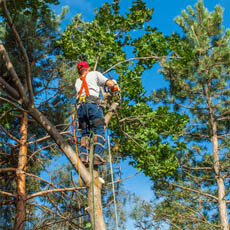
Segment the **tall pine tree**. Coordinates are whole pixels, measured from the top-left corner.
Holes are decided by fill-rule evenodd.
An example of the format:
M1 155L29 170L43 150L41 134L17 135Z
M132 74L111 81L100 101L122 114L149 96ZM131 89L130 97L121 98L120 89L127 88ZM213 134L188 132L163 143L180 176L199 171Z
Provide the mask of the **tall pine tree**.
M164 198L162 202L157 208L156 219L160 221L166 219L170 224L170 229L229 229L228 207L229 199L229 114L230 108L229 103L230 89L229 91L230 55L230 47L229 43L230 35L230 30L225 30L222 24L223 20L223 10L220 6L216 6L214 12L209 12L204 6L203 1L198 1L194 9L190 6L185 10L175 20L183 32L183 37L173 34L169 39L170 58L161 60L162 73L170 85L169 89L163 89L153 93L155 101L160 101L173 106L176 111L180 111L189 115L190 119L184 138L186 140L188 149L177 156L180 167L175 175L162 183L156 182L155 187L159 196Z

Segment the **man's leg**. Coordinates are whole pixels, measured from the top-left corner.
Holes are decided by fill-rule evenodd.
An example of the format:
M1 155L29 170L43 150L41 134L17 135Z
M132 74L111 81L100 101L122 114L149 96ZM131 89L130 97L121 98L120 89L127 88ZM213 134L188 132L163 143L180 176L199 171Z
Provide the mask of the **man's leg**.
M81 136L80 145L80 157L83 163L84 163L88 162L89 144L88 145L89 135L89 124L90 126L89 121L87 115L88 114L87 109L87 108L86 104L81 104L78 109L77 111L78 115L79 127L81 130L82 138Z
M104 123L103 109L95 104L92 104L90 107L90 120L92 121L92 125L94 134L94 151L95 161L98 161L102 163L100 164L104 164L105 162L102 158L104 151L105 136Z

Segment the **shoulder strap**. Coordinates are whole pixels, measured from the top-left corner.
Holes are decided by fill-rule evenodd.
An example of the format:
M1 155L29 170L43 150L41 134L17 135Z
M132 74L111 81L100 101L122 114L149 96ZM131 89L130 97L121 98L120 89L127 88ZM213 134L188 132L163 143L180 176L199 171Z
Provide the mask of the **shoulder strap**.
M78 92L78 97L79 99L82 93L84 87L85 91L85 92L87 96L89 95L89 91L88 86L86 81L86 77L89 71L87 71L84 75L79 78L83 81L82 82L81 87L79 93Z

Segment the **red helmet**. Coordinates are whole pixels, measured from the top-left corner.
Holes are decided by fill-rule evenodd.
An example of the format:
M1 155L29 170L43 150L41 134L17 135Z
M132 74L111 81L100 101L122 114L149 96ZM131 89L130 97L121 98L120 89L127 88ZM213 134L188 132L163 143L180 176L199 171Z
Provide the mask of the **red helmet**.
M84 69L89 67L89 64L87 62L83 61L81 63L80 61L77 65L77 68L80 72L83 68Z

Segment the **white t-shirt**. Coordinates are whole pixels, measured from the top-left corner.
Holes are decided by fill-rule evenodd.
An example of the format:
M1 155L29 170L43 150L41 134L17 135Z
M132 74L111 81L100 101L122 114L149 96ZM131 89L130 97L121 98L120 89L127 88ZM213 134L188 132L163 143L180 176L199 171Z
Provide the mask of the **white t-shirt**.
M104 75L97 71L91 71L87 74L86 79L86 80L88 87L89 91L89 95L90 95L94 96L99 97L100 89L100 87L104 87L107 80L108 80ZM82 81L79 77L76 81L75 86L77 94L77 97L81 88L82 82ZM86 96L84 87L81 96Z

